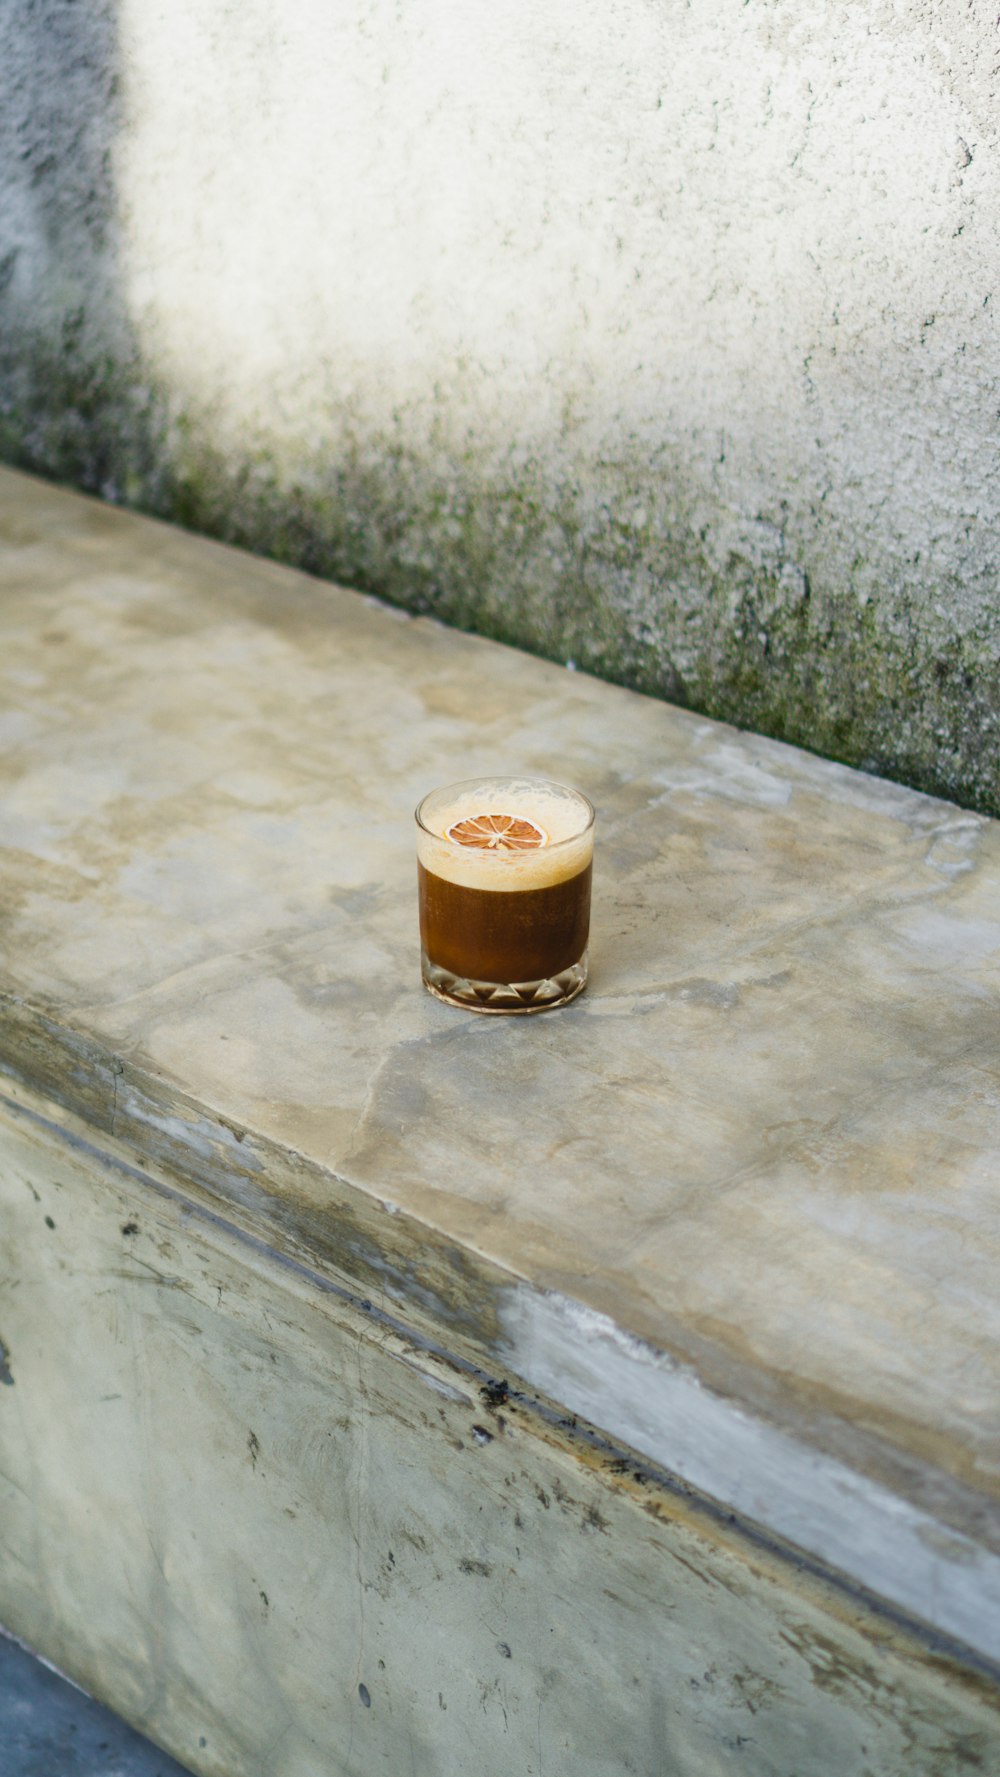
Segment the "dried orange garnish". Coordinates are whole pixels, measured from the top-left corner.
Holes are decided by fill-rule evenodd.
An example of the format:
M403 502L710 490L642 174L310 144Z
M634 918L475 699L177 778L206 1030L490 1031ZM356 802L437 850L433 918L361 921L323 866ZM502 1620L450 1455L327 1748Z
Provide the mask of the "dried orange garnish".
M464 846L480 849L534 849L546 844L547 836L543 830L530 820L508 814L492 813L472 816L455 823L446 831L446 837Z

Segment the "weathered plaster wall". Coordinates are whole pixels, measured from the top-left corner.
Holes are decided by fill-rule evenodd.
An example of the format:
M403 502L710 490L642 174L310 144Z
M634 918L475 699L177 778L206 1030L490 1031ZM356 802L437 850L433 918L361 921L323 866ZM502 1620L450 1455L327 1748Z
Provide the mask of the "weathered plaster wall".
M995 573L1000 346L994 320L1000 244L996 9L962 0L845 4L824 0L550 0L546 7L365 4L112 0L83 9L67 0L12 0L0 19L0 454L568 662L1000 812L1000 606Z

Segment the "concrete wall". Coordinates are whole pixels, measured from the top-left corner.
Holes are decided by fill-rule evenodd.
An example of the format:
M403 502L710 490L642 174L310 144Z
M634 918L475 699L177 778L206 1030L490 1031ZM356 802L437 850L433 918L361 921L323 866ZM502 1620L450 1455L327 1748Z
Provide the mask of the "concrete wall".
M1000 603L995 580L1000 352L995 320L1000 242L996 9L963 0L687 0L546 0L544 7L325 1L107 0L10 0L0 17L0 453L7 458L614 678L1000 813Z

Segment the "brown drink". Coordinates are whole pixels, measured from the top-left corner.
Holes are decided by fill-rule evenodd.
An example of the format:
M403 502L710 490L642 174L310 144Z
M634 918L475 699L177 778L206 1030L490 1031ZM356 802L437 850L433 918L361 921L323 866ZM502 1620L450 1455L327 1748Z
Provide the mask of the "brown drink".
M584 797L562 786L529 780L492 779L452 785L425 798L417 812L420 926L423 982L439 997L474 1010L505 1013L543 1010L574 998L586 984L594 811Z

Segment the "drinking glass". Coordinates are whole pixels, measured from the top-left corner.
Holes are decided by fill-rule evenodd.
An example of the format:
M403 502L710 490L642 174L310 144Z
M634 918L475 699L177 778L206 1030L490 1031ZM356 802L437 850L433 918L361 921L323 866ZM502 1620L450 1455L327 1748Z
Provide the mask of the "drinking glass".
M586 986L590 911L594 808L582 793L556 782L500 776L458 782L430 792L416 809L422 979L432 994L451 1004L486 1013L525 1014L567 1004Z

